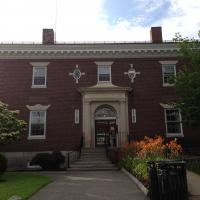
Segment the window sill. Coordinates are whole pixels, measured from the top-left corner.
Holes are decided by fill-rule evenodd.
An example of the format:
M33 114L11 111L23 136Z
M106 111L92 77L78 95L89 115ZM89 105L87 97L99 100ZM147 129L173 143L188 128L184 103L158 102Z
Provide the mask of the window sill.
M47 88L47 86L45 85L32 85L31 88Z
M166 134L167 139L168 138L173 137L184 137L183 133L175 133L173 134Z
M102 83L111 83L111 81L100 81L96 82L101 84Z
M36 139L37 140L42 139L42 140L47 138L45 137L47 136L30 136L26 139L31 140L35 140Z
M163 84L163 87L174 87L174 84Z

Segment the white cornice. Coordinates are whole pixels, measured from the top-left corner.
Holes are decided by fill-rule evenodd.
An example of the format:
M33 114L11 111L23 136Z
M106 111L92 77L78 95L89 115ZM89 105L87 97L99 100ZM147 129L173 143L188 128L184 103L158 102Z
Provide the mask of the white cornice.
M108 62L110 61L107 62L103 61L96 61L95 64L99 66L104 65L111 66L113 63L113 61Z
M163 65L167 64L171 64L174 65L178 63L178 60L169 60L167 61L159 61L159 63Z
M0 59L71 59L76 58L74 59L95 58L129 58L162 57L176 57L179 50L179 46L175 43L164 43L158 44L146 43L142 44L134 43L116 43L108 44L74 44L52 45L41 45L9 44L0 44Z
M50 105L46 105L45 107L45 105L37 104L33 106L27 105L26 106L29 110L34 111L34 110L45 111L50 107Z
M30 64L34 67L45 67L50 63L48 62L30 62Z

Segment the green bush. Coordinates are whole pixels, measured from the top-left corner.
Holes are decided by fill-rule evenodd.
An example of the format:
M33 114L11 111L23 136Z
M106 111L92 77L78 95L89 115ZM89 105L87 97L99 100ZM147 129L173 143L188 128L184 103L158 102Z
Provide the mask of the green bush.
M31 164L35 165L39 165L41 166L43 170L58 170L60 169L60 165L65 162L65 157L60 153L62 152L53 152L52 154L46 153L42 153L36 154L33 158L31 162Z
M63 164L65 162L65 158L60 151L54 151L53 153L52 151L52 156L55 158L57 163Z
M147 164L145 161L141 161L135 166L134 171L134 172L138 178L146 181L148 179Z
M1 177L6 170L7 168L7 160L5 156L1 154L0 155L0 179Z

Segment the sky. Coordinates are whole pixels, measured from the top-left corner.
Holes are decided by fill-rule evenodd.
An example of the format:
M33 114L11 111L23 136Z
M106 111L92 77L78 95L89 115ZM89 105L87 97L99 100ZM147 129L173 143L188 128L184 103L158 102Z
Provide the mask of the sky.
M0 42L42 42L42 28L53 28L56 33L56 41L61 42L71 42L75 41L79 42L90 41L150 41L150 28L153 26L162 26L163 38L165 40L171 40L177 32L181 33L183 37L192 37L197 38L198 32L200 29L200 0L0 0Z

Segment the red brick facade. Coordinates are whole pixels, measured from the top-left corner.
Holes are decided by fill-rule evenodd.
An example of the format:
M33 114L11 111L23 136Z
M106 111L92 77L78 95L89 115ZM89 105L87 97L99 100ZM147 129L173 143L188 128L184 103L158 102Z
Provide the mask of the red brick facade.
M159 62L161 60L177 60L176 56L162 57L153 56L151 57L141 57L118 58L114 55L113 58L87 58L37 59L26 58L14 59L5 58L0 60L0 100L10 105L11 108L20 110L20 117L29 123L29 111L25 105L36 105L34 104L50 105L47 111L46 130L46 139L28 140L28 130L24 133L19 142L11 145L1 146L0 151L15 151L19 152L36 151L59 150L76 150L79 146L83 128L82 119L82 97L77 89L81 87L89 87L97 84L97 68L96 61L113 61L111 68L112 80L112 84L123 87L129 87L133 89L128 95L128 104L129 132L134 134L136 137L151 136L162 134L165 138L166 132L164 110L160 103L165 103L177 99L174 87L163 87L162 66ZM49 62L47 69L47 88L31 88L32 82L32 74L33 67L29 62ZM200 137L197 138L198 130L190 130L184 127L183 130L184 137L181 139L186 143L194 146L200 143ZM75 69L77 63L81 72L85 72L85 75L80 77L78 85L72 77L68 74ZM133 84L125 73L129 70L131 63L140 74L135 79ZM80 124L74 124L74 109L80 109ZM137 123L131 123L131 108L135 108L137 112ZM179 70L180 63L176 65Z

